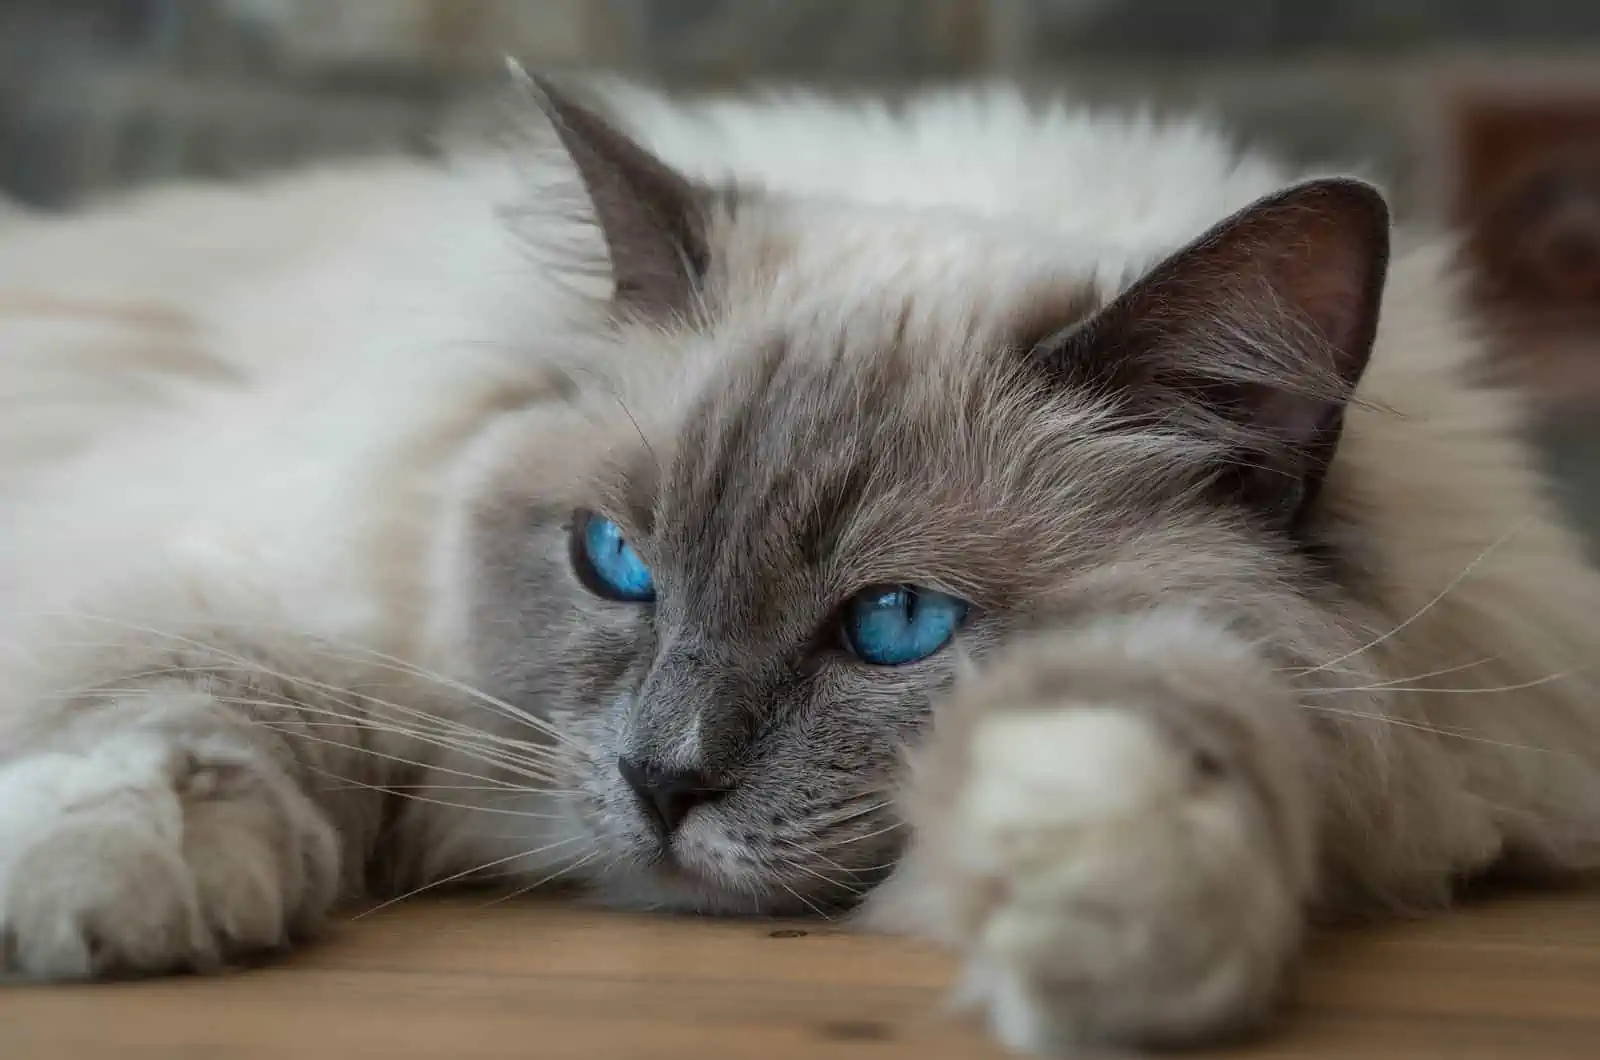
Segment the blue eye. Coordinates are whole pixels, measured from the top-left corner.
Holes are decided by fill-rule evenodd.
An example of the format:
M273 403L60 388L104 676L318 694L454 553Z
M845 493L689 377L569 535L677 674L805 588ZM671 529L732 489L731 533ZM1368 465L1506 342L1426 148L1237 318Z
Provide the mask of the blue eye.
M874 586L859 593L846 604L843 619L843 631L850 648L864 661L873 665L896 666L914 662L932 655L947 644L966 617L968 604L952 596L916 586Z
M654 582L650 571L624 537L620 528L614 521L598 515L590 514L584 517L575 536L574 561L580 578L596 594L609 599L630 602L649 602L655 598Z

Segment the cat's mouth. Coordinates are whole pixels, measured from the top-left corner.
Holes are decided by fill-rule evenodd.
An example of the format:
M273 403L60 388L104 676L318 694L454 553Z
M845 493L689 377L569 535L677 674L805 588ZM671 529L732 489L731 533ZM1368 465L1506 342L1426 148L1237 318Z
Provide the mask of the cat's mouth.
M605 899L615 904L658 910L727 916L831 917L848 912L862 903L868 893L890 875L890 867L882 866L835 881L814 869L787 869L775 862L765 862L758 850L736 854L710 852L692 847L686 850L673 841L648 859L634 862L632 870L602 884Z
M681 883L706 885L711 882L705 875L688 866L669 843L658 849L644 864L648 872L665 880Z
M684 842L684 836L675 836L646 854L640 851L634 857L619 861L593 882L598 897L607 904L632 909L727 916L808 916L825 909L830 916L835 903L819 899L801 898L792 887L786 887L775 871L764 868L755 852L711 849L703 842Z
M625 907L721 915L829 917L852 909L891 874L897 856L892 843L872 843L866 867L839 861L837 837L820 833L815 839L822 849L814 853L810 844L769 836L725 805L706 805L689 814L671 830L650 826L649 816L624 816L602 842L617 855L603 860L607 867L589 878L600 900ZM859 860L867 860L867 849L848 845L847 852L863 851ZM632 803L623 812L638 811ZM868 828L867 839L878 833Z
M606 879L598 890L602 900L613 906L654 911L741 918L783 917L828 918L845 913L860 903L860 896L805 894L776 880L753 877L748 885L735 885L727 880L712 879L703 874L662 860L619 878Z

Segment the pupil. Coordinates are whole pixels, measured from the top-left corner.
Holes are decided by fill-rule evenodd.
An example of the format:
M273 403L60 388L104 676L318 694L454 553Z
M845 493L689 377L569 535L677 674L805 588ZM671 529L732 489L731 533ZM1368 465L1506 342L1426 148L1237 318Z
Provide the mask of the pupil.
M914 623L917 615L919 600L919 595L913 590L902 590L904 601L903 607L905 615L908 622Z

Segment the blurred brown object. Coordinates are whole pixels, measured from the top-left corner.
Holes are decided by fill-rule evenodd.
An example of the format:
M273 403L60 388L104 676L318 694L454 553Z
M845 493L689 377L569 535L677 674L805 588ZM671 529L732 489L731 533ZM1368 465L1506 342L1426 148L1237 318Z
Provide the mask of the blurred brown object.
M1600 404L1600 71L1586 76L1507 76L1462 84L1450 95L1447 112L1453 219L1466 234L1466 249L1474 268L1474 295L1501 338L1505 365L1554 405Z

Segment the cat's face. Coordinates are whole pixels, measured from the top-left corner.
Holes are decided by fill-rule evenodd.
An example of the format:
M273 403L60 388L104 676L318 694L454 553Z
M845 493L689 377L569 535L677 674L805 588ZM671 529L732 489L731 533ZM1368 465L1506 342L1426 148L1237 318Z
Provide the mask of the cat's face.
M726 212L696 230L662 220L662 172L633 173L650 216L632 218L586 174L617 270L618 295L652 311L677 304L692 281L693 311L607 332L567 396L508 421L481 462L460 539L462 641L477 685L547 724L547 736L511 724L506 732L539 743L557 820L553 831L596 886L621 902L729 912L815 912L851 905L888 872L906 838L892 798L906 753L960 669L1018 630L1133 611L1174 595L1235 605L1299 577L1292 524L1326 463L1308 451L1327 440L1326 380L1309 372L1274 415L1313 423L1305 453L1228 426L1258 384L1235 373L1202 378L1164 363L1170 343L1200 342L1181 314L1155 333L1133 297L1168 313L1191 296L1189 275L1215 276L1229 244L1202 246L1193 269L1151 279L1075 329L1098 306L1086 287L1061 284L1060 263L1041 261L998 279L979 261L933 288L892 269L875 280L842 249L835 269L783 283L782 236L742 250L735 228L756 223ZM627 258L664 230L685 245L627 276ZM588 119L560 104L554 117L569 140ZM1189 408L1200 383L1223 393L1219 409ZM595 164L592 142L571 148L579 169ZM668 271L702 263L688 282Z
M887 871L903 838L891 797L906 751L959 664L1058 599L1069 571L1096 571L1171 514L1170 541L1186 516L1106 470L1140 475L1140 455L1094 444L1094 416L1028 393L1042 384L983 365L1001 354L997 336L980 335L941 349L915 342L904 318L861 314L847 332L755 330L709 336L713 362L674 401L671 387L636 386L616 400L605 387L552 413L533 412L484 492L474 542L473 676L491 692L554 723L564 824L607 870L601 882L622 899L705 908L804 911L850 904ZM627 355L670 360L682 354L646 344Z

